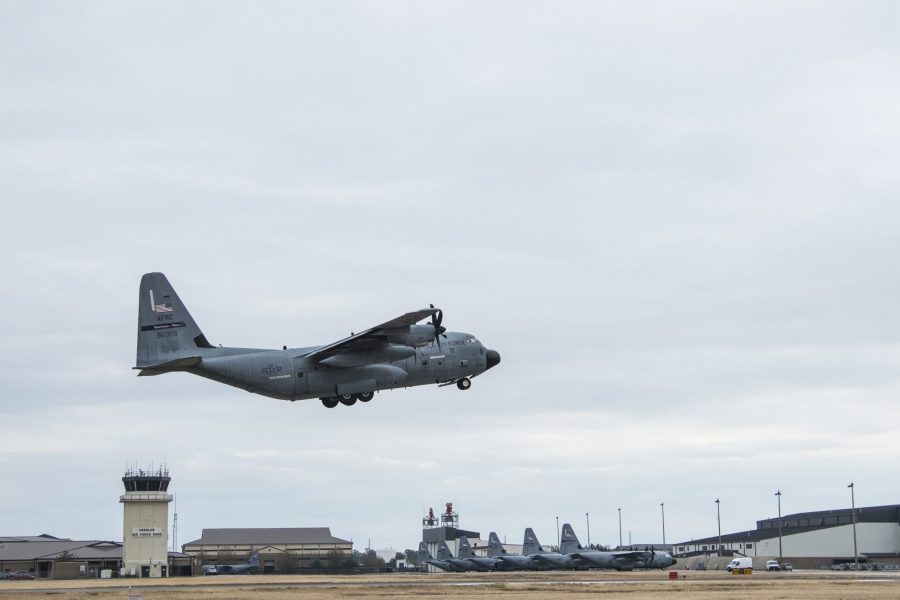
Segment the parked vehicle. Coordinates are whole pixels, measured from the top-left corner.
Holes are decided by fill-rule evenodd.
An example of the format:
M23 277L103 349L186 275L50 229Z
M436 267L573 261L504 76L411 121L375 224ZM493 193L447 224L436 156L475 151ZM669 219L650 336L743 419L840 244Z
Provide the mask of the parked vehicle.
M2 573L0 573L0 580L7 580L12 579L13 573L10 571L6 571Z
M781 565L781 569L784 571L792 571L793 567L792 568L792 563L786 562Z
M732 560L726 567L726 571L733 573L752 573L752 557L739 557Z
M13 580L34 580L35 576L29 572L23 571L16 571L11 578Z
M780 571L781 567L777 560L769 560L766 564L766 570L769 571Z

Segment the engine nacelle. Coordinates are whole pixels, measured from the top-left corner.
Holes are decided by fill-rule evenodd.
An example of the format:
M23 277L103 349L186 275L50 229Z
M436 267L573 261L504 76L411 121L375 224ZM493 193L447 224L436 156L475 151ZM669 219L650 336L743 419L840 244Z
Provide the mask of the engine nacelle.
M433 325L427 324L423 325L413 325L406 329L387 330L387 339L390 343L408 345L406 346L417 347L426 346L435 340L435 329Z
M357 367L382 363L388 363L403 360L412 356L415 354L415 350L405 345L390 345L385 347L379 347L375 349L367 351L361 351L337 354L322 360L321 363L332 367Z

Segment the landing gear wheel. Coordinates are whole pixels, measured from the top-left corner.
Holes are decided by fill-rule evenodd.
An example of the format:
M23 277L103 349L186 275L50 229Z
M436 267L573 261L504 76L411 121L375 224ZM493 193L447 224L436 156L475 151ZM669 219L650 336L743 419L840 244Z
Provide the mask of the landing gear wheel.
M463 390L468 390L472 384L470 378L463 378L457 381L457 385L458 389Z
M337 398L333 397L320 398L323 405L327 408L333 408L337 406L339 402Z
M365 392L363 393L357 394L358 400L362 402L369 402L374 396L374 392Z
M346 394L338 396L339 402L347 406L351 406L355 403L357 399L356 395Z

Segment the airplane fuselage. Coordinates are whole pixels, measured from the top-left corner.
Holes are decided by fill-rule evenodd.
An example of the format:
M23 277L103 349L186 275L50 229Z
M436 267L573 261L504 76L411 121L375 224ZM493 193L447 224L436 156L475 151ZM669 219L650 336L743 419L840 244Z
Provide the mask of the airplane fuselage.
M568 554L564 555L556 552L548 552L534 555L534 557L547 563L555 569L586 569L591 567L592 565Z
M305 358L305 354L315 351L318 347L271 350L232 348L216 348L204 349L199 364L184 368L185 371L261 395L284 400L298 400L384 390L455 381L467 377L473 377L487 370L487 350L473 335L448 331L440 346L435 342L416 348L408 348L407 356L396 360L355 366L335 366Z
M504 568L508 570L547 570L551 568L550 564L542 561L534 555L504 555L496 557L503 561L499 568Z

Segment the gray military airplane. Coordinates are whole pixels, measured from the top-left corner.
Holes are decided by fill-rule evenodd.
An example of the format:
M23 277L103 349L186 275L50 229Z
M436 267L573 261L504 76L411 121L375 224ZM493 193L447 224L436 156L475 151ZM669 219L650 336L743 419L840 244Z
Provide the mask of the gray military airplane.
M572 565L579 564L598 568L628 571L638 568L655 568L664 569L676 563L669 553L652 550L598 551L583 549L571 525L567 523L562 526L560 550Z
M503 562L496 567L505 570L547 570L553 568L551 564L540 559L539 555L546 553L542 548L532 528L526 528L524 536L522 555L508 554L502 547L496 533L492 532L489 537L489 557L499 559Z
M463 542L464 538L459 538L459 549L457 557L453 557L450 551L449 547L445 541L441 541L439 545L439 551L438 558L445 557L445 560L453 566L454 570L461 571L486 571L491 570L487 567L479 564L467 540Z
M256 550L252 550L248 562L234 565L203 565L201 568L205 575L230 574L238 574L253 573L260 565L259 554Z
M564 524L561 532L559 551L539 553L534 555L537 559L545 562L555 569L566 569L579 570L588 569L597 566L570 552L581 548L570 524Z
M269 397L290 401L317 398L328 408L370 401L376 391L430 384L442 386L454 384L461 390L470 389L471 380L500 363L499 352L484 347L472 334L447 331L442 325L443 311L434 307L414 311L327 345L273 350L214 346L207 340L162 272L143 275L140 286L136 368L140 377L179 371L186 372ZM416 324L428 317L430 324Z
M466 564L473 565L475 570L484 571L491 571L503 567L497 567L503 563L501 559L494 557L486 557L476 555L466 536L460 536L458 539L458 551L456 561L465 561ZM499 537L497 541L499 544Z
M439 545L437 558L433 558L430 553L425 542L423 541L419 543L418 554L418 559L420 564L428 564L445 571L451 571L468 570L458 568L451 562L452 556L446 542L441 541Z

